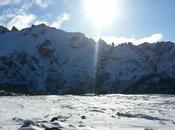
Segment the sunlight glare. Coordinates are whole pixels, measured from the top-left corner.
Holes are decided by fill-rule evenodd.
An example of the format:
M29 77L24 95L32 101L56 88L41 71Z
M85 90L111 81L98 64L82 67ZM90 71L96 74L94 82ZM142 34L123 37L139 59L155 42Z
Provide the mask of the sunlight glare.
M101 29L103 27L112 23L116 16L118 12L117 9L117 3L116 1L118 0L83 0L84 8L85 8L85 12L87 16L92 23L97 29Z

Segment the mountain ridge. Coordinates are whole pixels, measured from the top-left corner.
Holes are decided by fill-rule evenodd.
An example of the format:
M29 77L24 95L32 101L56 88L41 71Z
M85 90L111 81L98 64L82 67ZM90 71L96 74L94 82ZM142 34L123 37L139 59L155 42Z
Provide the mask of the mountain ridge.
M125 43L115 46L106 44L106 42L102 40L96 42L91 38L86 37L85 34L78 32L67 32L60 30L42 24L40 25L33 25L29 28L18 30L14 27L11 31L1 25L0 28L0 89L16 92L31 94L77 94L94 93L98 94L115 93L150 93L157 94L155 93L175 94L175 85L174 81L175 75L175 44L171 42L144 43L136 46L131 43ZM96 47L98 43L98 52ZM145 78L143 77L150 77L152 78Z

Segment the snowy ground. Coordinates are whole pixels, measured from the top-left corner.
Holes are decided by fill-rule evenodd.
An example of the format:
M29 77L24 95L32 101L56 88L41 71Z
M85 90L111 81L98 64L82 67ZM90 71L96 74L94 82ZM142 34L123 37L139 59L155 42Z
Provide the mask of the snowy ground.
M175 130L175 96L169 95L120 95L86 96L30 96L8 97L0 97L0 130L18 130L16 129L25 130Z

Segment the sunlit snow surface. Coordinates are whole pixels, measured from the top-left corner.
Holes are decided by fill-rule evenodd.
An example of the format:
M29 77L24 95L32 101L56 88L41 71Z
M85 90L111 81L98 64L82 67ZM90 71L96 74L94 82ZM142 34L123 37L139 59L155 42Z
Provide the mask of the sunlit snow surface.
M61 130L175 130L175 96L167 95L113 95L91 96L69 96L30 96L8 97L0 97L0 129L5 130L15 130L19 129L24 130L44 130L47 128L57 127ZM25 121L29 121L34 123L26 127L21 128ZM52 117L58 117L58 120L51 122Z

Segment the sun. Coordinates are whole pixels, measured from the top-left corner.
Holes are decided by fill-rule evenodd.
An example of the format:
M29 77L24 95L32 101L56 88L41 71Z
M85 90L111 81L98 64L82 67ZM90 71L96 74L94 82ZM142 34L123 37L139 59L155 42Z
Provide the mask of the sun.
M105 26L109 25L113 22L115 18L118 13L117 8L117 0L83 0L83 5L85 6L83 6L85 10L85 12L88 18L91 22L96 28L100 29Z

